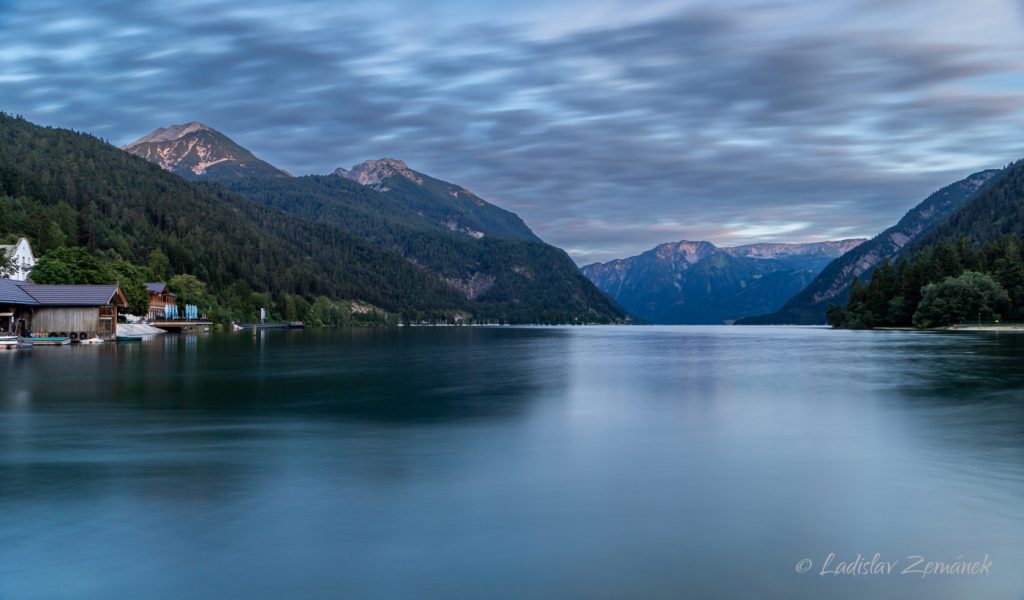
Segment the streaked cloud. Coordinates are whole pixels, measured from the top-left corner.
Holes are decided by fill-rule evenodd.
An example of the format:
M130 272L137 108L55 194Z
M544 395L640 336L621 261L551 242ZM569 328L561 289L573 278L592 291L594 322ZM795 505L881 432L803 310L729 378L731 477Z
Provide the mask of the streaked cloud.
M875 234L928 194L953 179L1024 156L1024 65L1019 8L1010 1L986 0L977 3L857 0L825 3L653 2L640 9L625 1L491 4L456 1L351 3L316 2L227 4L198 0L175 3L37 1L0 2L0 108L48 124L80 128L120 145L166 124L200 120L220 129L271 162L296 173L322 173L369 158L398 156L417 169L463 185L520 215L545 239L567 249L580 263L637 253L658 243L686 238L733 244L761 241L801 241Z

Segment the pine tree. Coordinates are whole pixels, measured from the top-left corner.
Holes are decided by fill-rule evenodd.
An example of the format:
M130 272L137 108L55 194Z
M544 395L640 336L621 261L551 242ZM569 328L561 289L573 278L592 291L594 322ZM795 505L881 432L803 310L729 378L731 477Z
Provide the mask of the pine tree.
M1015 237L1006 236L997 242L997 257L992 261L991 272L996 281L1008 292L1011 304L1008 317L1016 320L1022 318L1021 310L1024 299L1024 257L1022 257L1021 245Z
M938 245L935 250L935 260L942 277L955 277L964 271L960 256L952 240L947 240L943 243Z

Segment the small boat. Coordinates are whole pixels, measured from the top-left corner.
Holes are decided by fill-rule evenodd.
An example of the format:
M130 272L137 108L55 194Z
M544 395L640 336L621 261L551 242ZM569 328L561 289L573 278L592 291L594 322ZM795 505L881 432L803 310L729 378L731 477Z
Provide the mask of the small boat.
M19 348L21 343L17 336L0 336L0 349L15 349Z
M70 339L67 337L28 337L26 338L19 338L19 341L31 343L33 346L54 345L52 346L66 345L70 344Z
M143 337L142 336L122 335L117 335L115 339L117 343L130 342L138 342L142 341Z
M86 339L80 339L79 342L81 344L99 344L104 343L104 339L97 337Z

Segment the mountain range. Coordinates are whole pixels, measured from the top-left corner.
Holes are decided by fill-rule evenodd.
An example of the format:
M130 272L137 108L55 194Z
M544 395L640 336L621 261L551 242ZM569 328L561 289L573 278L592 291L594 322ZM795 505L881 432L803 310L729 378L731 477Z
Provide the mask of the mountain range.
M517 215L493 205L462 187L411 169L403 161L390 158L366 161L349 169L339 168L330 174L294 177L267 165L225 136L200 123L159 129L123 149L194 181L213 182L262 205L311 222L342 230L382 251L392 254L447 285L472 306L471 315L513 322L604 321L623 318L625 312L584 278L566 253L541 241Z
M484 201L463 188L413 172L398 161L379 161L351 171L366 174L365 185L342 174L296 177L261 160L223 134L197 122L161 128L120 150L86 134L35 125L21 118L0 114L0 213L0 235L27 235L40 256L61 246L83 248L98 258L131 268L145 268L158 255L169 263L167 273L192 273L208 285L212 305L227 319L248 320L266 305L279 318L302 318L316 301L322 307L333 301L353 301L353 305L375 307L411 319L480 320L516 323L607 322L624 318L623 310L591 284L564 252L543 242L516 216Z
M279 317L300 318L317 301L349 300L414 319L481 320L517 323L614 322L630 314L640 321L666 323L823 323L828 305L844 303L853 277L866 278L885 260L893 261L957 235L970 241L990 241L996 234L1020 235L1020 177L998 170L981 171L936 192L875 238L804 244L758 244L720 248L706 241L664 243L638 256L577 268L565 252L543 242L517 215L488 202L465 188L427 175L394 158L371 160L324 175L296 176L261 159L220 132L198 122L162 127L119 150L89 135L43 127L0 113L0 236L28 235L40 254L60 247L79 247L117 265L125 279L157 254L166 257L171 273L192 273L209 284L211 301L232 319L249 319L260 306L270 305Z
M828 308L827 319L833 327L857 329L884 327L907 327L930 328L987 321L1002 325L1024 321L1024 251L1021 242L1024 235L1024 161L1017 161L990 178L977 192L944 220L903 248L896 264L886 262L875 269L869 278L853 280L846 302Z
M621 304L630 315L642 321L671 324L718 324L775 310L810 282L829 262L862 244L863 238L837 241L799 244L758 244L720 248L706 241L684 241L662 244L637 256L584 266L581 271L602 290Z
M980 194L1001 171L985 170L966 177L935 192L905 214L898 223L833 261L810 283L791 298L777 311L742 319L738 324L825 324L828 307L833 304L841 305L846 303L852 280L856 277L865 281L884 260L894 261L903 256L934 228L943 224L960 209Z

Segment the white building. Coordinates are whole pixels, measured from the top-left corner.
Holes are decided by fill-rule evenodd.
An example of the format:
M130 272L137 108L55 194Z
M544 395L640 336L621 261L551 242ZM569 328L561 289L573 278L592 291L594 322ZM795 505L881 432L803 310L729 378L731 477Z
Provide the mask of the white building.
M0 278L16 280L22 281L26 281L32 268L35 266L35 259L28 241L24 238L20 238L16 244L8 245L0 245L1 256L9 260L13 258L13 271L0 274Z

